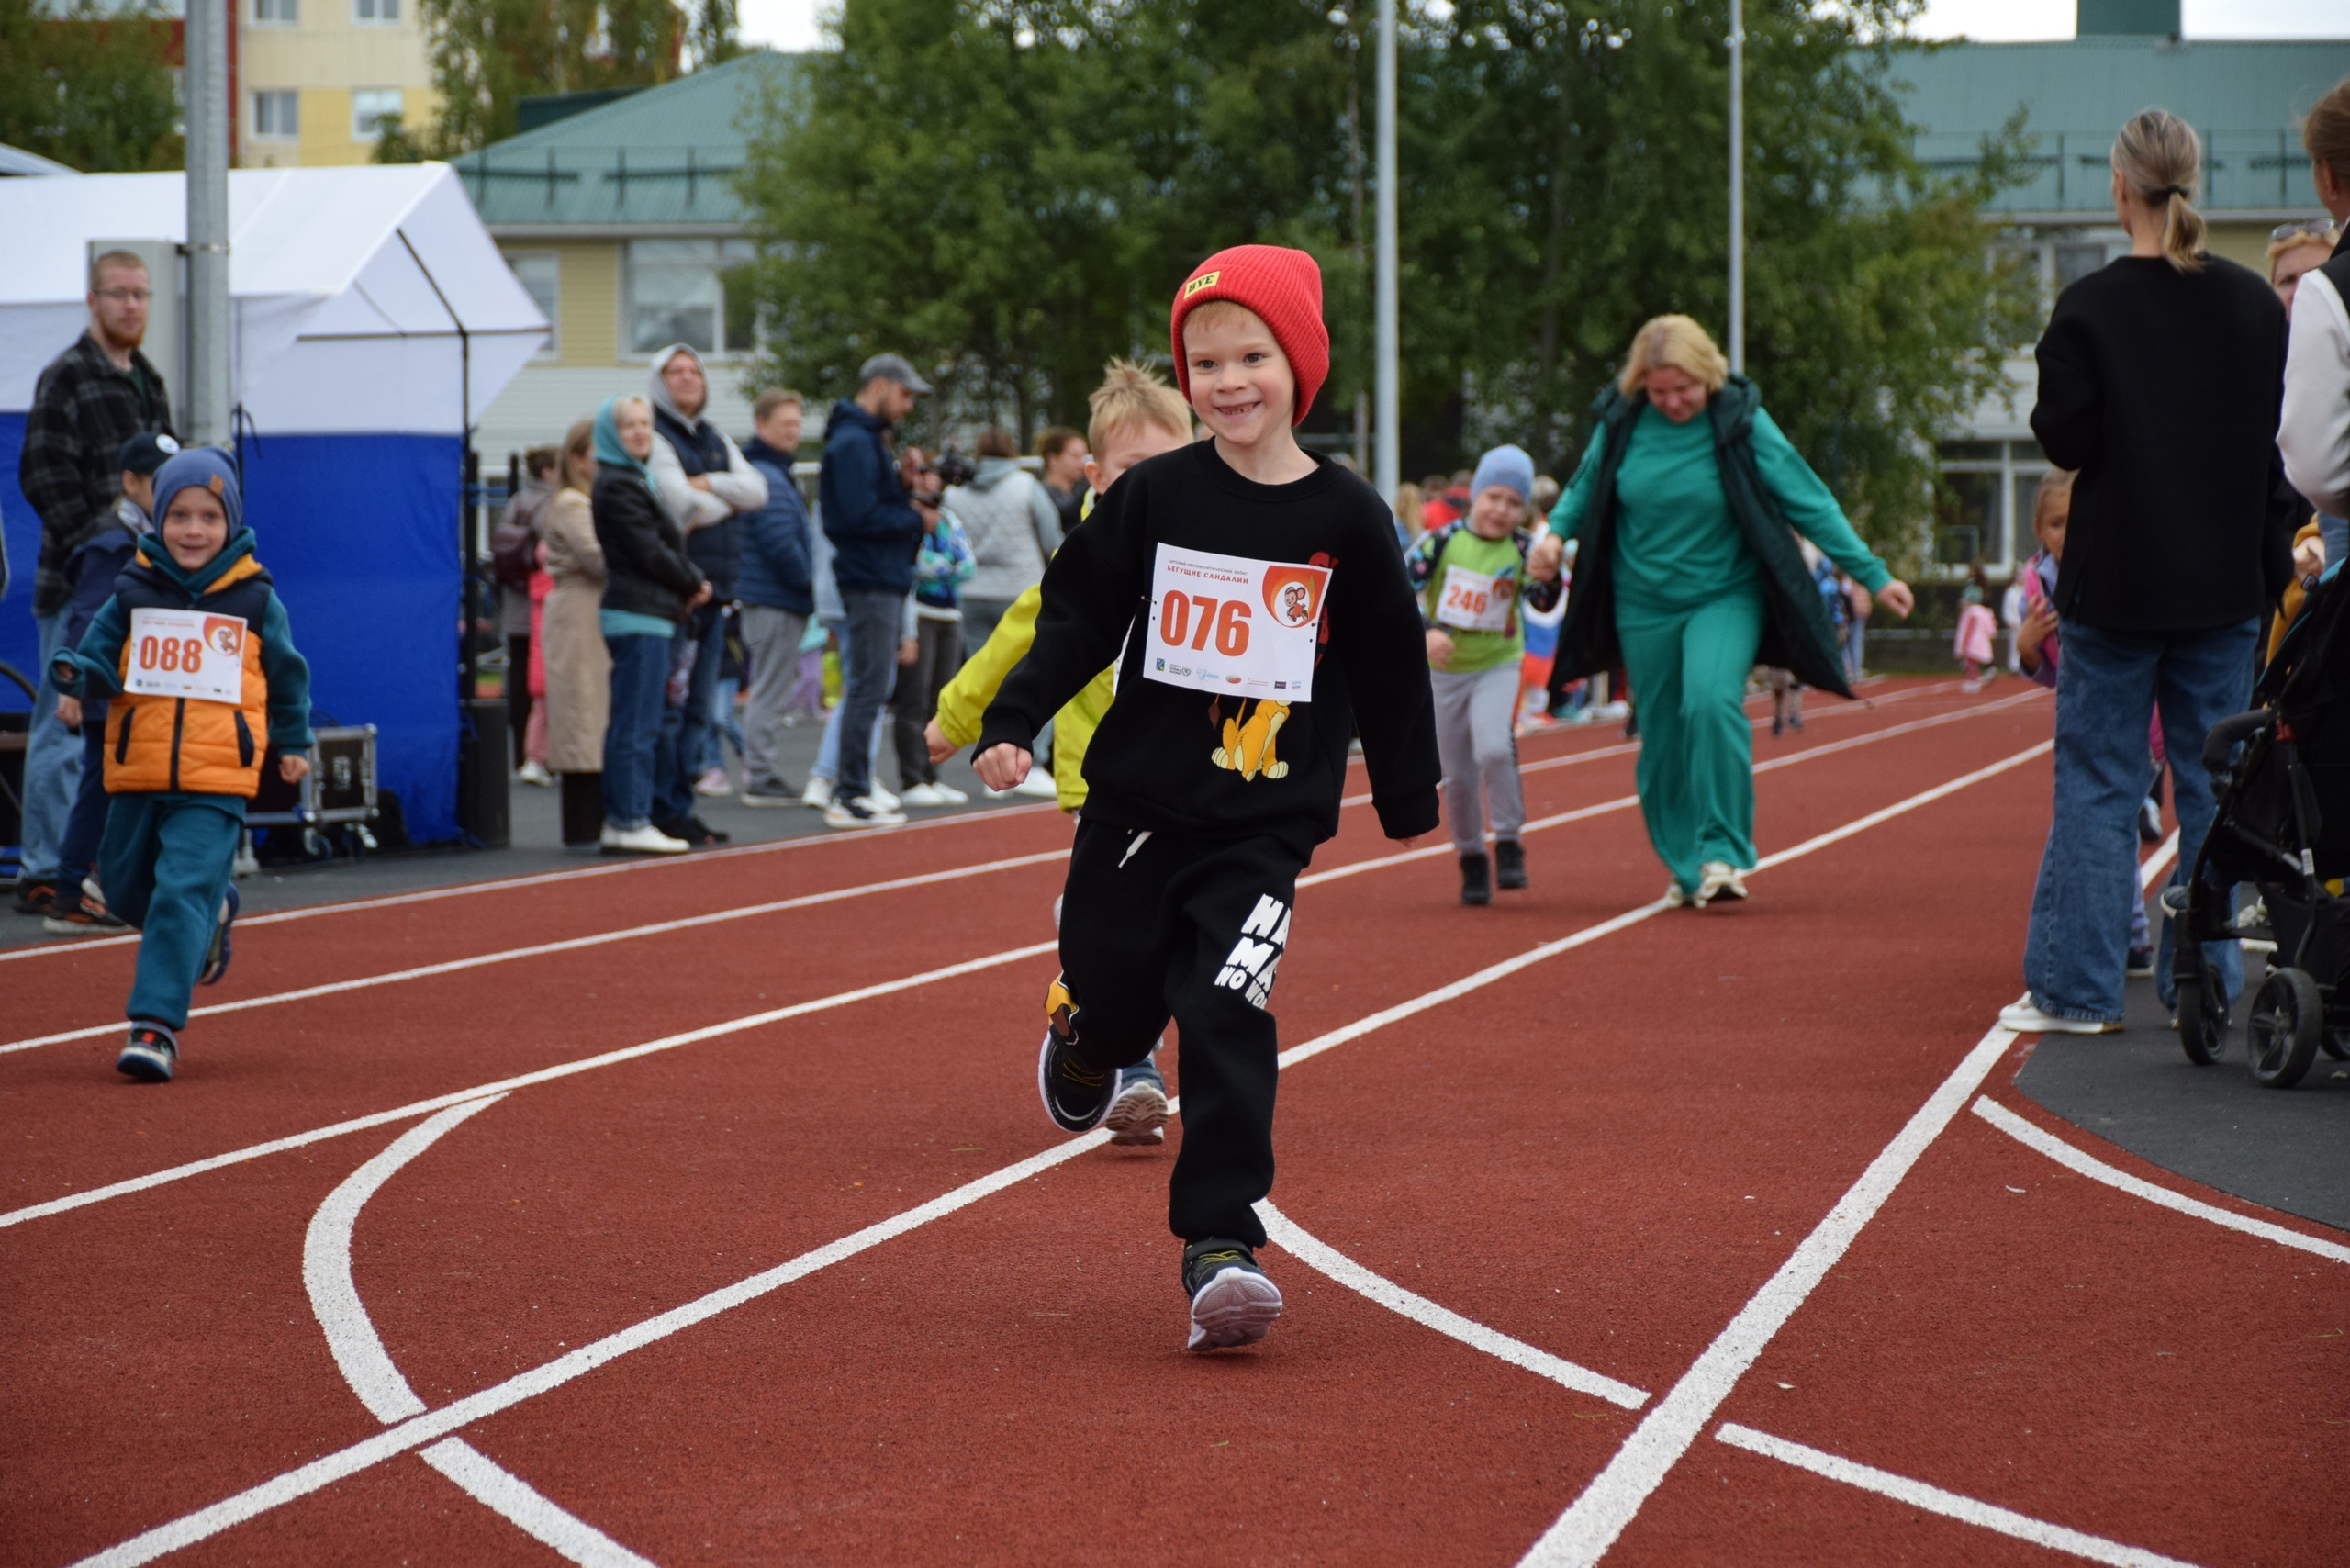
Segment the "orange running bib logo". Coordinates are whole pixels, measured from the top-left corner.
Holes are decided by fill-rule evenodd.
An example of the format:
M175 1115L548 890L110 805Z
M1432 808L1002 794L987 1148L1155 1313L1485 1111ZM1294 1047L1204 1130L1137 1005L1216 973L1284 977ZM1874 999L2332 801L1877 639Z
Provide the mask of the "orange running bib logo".
M242 651L248 628L243 619L181 610L140 608L132 610L124 689L137 695L237 703L242 700Z

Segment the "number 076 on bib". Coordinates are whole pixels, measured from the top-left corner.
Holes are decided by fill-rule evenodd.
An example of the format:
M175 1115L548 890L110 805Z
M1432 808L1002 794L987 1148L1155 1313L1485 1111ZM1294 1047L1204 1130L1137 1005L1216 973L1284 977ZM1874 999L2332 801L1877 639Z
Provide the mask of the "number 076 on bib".
M1143 675L1164 684L1248 698L1300 702L1310 701L1314 660L1330 574L1326 567L1181 549L1160 542L1156 550Z

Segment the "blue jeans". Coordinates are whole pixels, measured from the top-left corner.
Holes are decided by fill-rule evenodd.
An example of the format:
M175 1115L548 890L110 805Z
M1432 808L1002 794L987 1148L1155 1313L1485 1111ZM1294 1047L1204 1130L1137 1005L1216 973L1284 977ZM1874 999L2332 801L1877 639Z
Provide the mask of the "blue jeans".
M672 640L669 648L670 668L675 669L688 646L697 646L685 703L680 707L664 706L660 718L660 737L656 758L652 811L655 823L679 823L692 814L696 802L693 786L702 771L701 757L723 652L724 614L718 606L703 606Z
M886 591L843 590L845 621L841 627L843 693L839 706L841 734L853 737L870 734L893 691L905 596ZM870 794L872 780L871 754L853 744L843 746L834 794L843 802Z
M611 661L610 713L605 739L602 783L607 824L625 831L650 824L654 801L656 753L661 743L666 689L671 660L671 639L655 634L632 633L606 637Z
M97 859L108 813L108 797L103 787L105 733L108 702L84 698L81 778L68 819L60 851L58 881L61 899L70 909L80 898L80 881L93 871Z
M2180 830L2179 868L2191 867L2212 821L2215 794L2201 758L2203 739L2213 723L2244 709L2249 700L2257 622L2248 621L2215 631L2169 633L2118 633L2069 622L2063 628L2055 741L2053 814L2033 898L2023 973L2033 1003L2051 1015L2114 1022L2122 1018L2129 899L2137 896L2135 814L2153 780L2144 716L2159 710ZM2232 941L2205 944L2205 958L2230 1000L2242 989L2241 952ZM2176 1004L2167 940L2158 958L2157 986L2165 1005Z
M40 670L23 768L21 848L22 880L26 883L59 881L62 841L81 776L84 739L58 721L55 711L58 694L47 672L64 641L72 611L70 606L36 619Z

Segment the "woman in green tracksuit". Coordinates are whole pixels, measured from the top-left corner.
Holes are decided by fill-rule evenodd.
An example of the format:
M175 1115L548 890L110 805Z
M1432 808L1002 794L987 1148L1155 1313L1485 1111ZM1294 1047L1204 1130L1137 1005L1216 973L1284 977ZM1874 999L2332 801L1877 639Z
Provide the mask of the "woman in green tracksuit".
M1642 739L1636 780L1651 843L1673 874L1668 902L1702 905L1719 896L1746 897L1741 872L1754 864L1751 732L1742 704L1747 674L1757 662L1791 669L1803 683L1850 697L1834 637L1796 537L1800 532L1899 616L1914 607L1910 590L1859 540L1830 493L1762 409L1751 383L1729 374L1725 357L1702 328L1684 315L1654 318L1637 333L1622 376L1595 404L1594 439L1528 561L1535 578L1555 577L1566 539L1582 540L1552 677L1552 690L1620 664L1628 673Z

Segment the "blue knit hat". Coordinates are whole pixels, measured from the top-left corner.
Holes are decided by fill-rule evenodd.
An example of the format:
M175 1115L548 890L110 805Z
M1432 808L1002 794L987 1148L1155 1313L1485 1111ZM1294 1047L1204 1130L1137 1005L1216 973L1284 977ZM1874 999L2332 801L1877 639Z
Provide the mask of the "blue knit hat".
M154 476L154 503L151 513L159 527L178 490L189 487L207 488L219 499L227 517L229 533L232 538L243 525L241 494L234 465L227 453L216 447L196 447L184 450L165 463Z
M1472 498L1492 486L1504 486L1513 490L1523 503L1530 500L1535 476L1534 463L1529 454L1515 444L1505 444L1488 451L1479 461L1470 488Z

